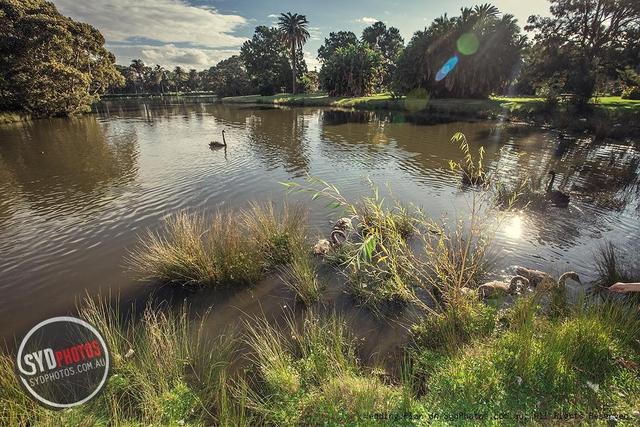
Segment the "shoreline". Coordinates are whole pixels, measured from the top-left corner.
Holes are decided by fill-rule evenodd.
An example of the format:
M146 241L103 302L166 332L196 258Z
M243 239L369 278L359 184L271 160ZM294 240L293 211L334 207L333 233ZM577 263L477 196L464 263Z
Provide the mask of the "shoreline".
M556 107L549 107L542 98L532 97L493 97L486 99L420 99L394 98L389 94L378 94L366 97L331 97L323 93L298 95L282 94L268 96L252 95L220 98L219 102L225 104L267 105L297 107L319 107L342 108L366 111L386 111L404 113L414 117L419 121L440 120L504 120L512 122L529 122L554 128L576 134L580 133L591 134L597 137L610 137L616 139L623 139L640 134L640 101L622 99L618 97L601 97L591 104L591 110L585 114L572 111L570 105L562 104Z

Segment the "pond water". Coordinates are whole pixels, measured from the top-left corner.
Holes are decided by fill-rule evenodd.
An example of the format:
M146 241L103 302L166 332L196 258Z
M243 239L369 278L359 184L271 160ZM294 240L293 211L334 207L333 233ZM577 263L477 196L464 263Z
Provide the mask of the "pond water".
M475 150L482 144L487 150L485 164L506 182L526 173L539 182L555 169L559 187L573 194L569 209L552 209L545 213L524 212L509 214L497 236L498 270L507 275L516 264L558 272L574 269L587 281L594 276L593 253L604 240L611 240L632 255L639 247L638 173L640 154L633 142L594 141L589 137L561 137L557 132L524 125L505 125L495 122L433 124L397 113L355 112L313 108L292 109L226 105L179 100L154 101L107 101L96 106L97 114L71 119L38 120L25 125L0 126L0 336L12 342L41 319L72 311L79 296L101 292L127 296L147 292L125 267L125 257L145 229L157 229L167 217L182 210L210 213L221 207L246 207L250 200L283 200L285 193L280 181L301 180L308 174L331 181L349 198L368 193L367 177L382 187L389 184L395 198L421 206L433 217L464 215L471 192L460 187L448 170L448 160L462 157L450 138L456 131L464 132ZM227 298L215 311L220 325L237 320L237 314L250 306L285 305L292 298L275 279ZM311 208L311 222L318 234L328 231L333 212L305 198ZM207 142L220 137L221 129L226 129L228 150L210 151ZM196 301L204 306L213 301L211 293L197 293Z

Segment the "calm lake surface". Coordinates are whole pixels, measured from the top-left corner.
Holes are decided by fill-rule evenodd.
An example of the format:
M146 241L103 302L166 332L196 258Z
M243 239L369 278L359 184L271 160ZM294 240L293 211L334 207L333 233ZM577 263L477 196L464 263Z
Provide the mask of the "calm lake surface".
M463 131L473 147L486 146L486 164L507 182L527 172L535 180L546 180L548 170L558 171L557 186L573 194L569 210L553 209L543 214L530 212L509 214L497 237L498 271L506 275L514 265L524 265L559 273L572 269L587 281L594 276L593 253L605 239L613 241L633 259L638 251L640 230L638 203L638 174L640 154L635 147L640 140L628 142L594 141L589 137L563 139L555 132L525 125L503 126L495 122L429 124L394 113L351 112L312 108L280 109L165 100L161 101L108 101L96 106L97 114L73 119L40 120L33 123L0 127L0 336L12 342L41 319L73 311L77 298L102 292L124 296L142 293L145 285L135 280L125 266L125 256L146 229L159 229L164 219L182 210L209 213L224 207L246 207L250 200L284 200L285 192L279 181L302 180L308 174L330 181L351 198L368 192L366 176L382 187L389 183L395 198L421 206L433 217L464 215L472 194L459 186L448 170L448 160L461 158L456 146L448 141L455 132ZM268 304L269 298L284 306L291 296L274 282L231 296L225 301L221 323L237 320L237 311L250 304ZM315 232L326 234L333 214L320 202L311 203L308 197L287 196L308 202ZM228 151L210 151L207 142L219 138L222 128L227 130ZM192 298L204 306L211 300L210 293L198 293Z

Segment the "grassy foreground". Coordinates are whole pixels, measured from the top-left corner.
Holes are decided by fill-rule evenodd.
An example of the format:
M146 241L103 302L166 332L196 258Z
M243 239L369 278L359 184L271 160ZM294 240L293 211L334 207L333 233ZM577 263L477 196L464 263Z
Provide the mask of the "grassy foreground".
M374 186L372 195L355 202L345 199L335 186L311 177L308 184L286 183L290 191L312 194L312 199L325 198L338 214L354 219L348 243L332 248L325 258L339 276L348 292L362 308L381 315L379 328L387 326L384 316L412 305L420 316L404 325L410 332L404 347L388 364L363 358L362 340L353 335L346 317L319 302L324 287L317 270L318 258L311 258L304 208L288 205L254 204L247 210L222 212L210 218L196 215L178 215L161 232L146 234L131 256L130 265L148 279L175 286L197 286L214 292L222 286L254 286L267 274L279 275L301 304L275 324L263 316L245 317L237 331L208 331L205 320L189 315L189 308L150 304L143 312L124 318L117 307L99 299L84 299L78 314L101 330L113 357L112 373L103 392L81 407L54 412L43 409L25 395L14 373L14 358L7 353L0 354L0 425L111 425L272 426L317 425L543 425L604 423L615 419L620 426L640 424L640 309L637 301L589 297L571 303L562 288L529 293L504 306L500 297L482 302L475 291L491 267L488 261L491 239L481 192L474 193L469 217L445 223L428 218L418 209L398 203L387 204ZM604 247L593 265L598 265L598 284L605 287L620 279L638 280L637 273L625 267L618 251L611 245ZM460 164L453 170L459 178Z
M534 296L522 299L509 310L498 311L472 299L414 328L414 339L396 365L400 374L394 374L382 366L365 366L358 358L359 341L349 335L347 322L338 315L322 315L310 310L299 323L289 317L284 327L277 328L260 318L247 322L244 335L207 337L201 323L188 321L186 309L174 314L167 310L148 308L137 320L119 321L119 313L105 303L87 300L81 305L80 315L100 327L113 354L112 374L104 391L85 406L62 411L47 411L25 396L13 372L13 359L7 355L0 355L0 424L7 425L303 425L506 425L603 422L613 417L622 425L636 425L640 420L640 381L638 376L640 323L637 307L610 303L581 304L561 316L550 317L540 310L539 301ZM244 370L230 369L235 360L243 364ZM237 352L241 345L248 346L249 351Z

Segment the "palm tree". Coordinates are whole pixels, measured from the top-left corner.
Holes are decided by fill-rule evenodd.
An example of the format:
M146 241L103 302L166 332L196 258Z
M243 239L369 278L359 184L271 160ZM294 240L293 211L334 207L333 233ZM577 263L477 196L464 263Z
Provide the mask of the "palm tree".
M162 95L164 92L164 83L166 76L166 71L162 66L158 65L156 65L152 71L151 76L151 78L153 82L156 86L160 88L160 91Z
M190 69L188 75L188 85L190 90L193 91L197 90L198 85L199 81L199 76L197 70L193 69Z
M287 44L290 48L291 61L292 65L292 89L294 95L297 91L297 73L296 54L297 50L302 49L303 44L309 39L310 35L308 31L308 21L305 15L292 14L290 12L286 13L281 13L278 23L278 27L281 32L283 42Z
M139 59L133 59L129 67L131 69L136 80L143 84L143 80L145 68L145 65L143 61ZM137 94L137 84L134 84L135 89Z
M180 66L176 66L174 70L174 77L175 91L177 92L182 88L182 84L184 81L186 76L186 72Z

